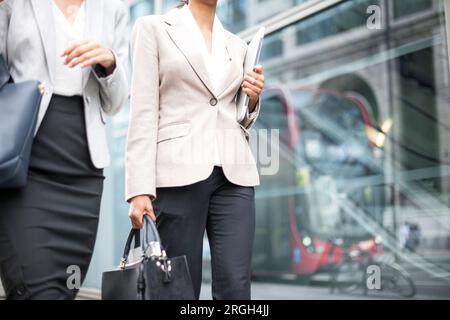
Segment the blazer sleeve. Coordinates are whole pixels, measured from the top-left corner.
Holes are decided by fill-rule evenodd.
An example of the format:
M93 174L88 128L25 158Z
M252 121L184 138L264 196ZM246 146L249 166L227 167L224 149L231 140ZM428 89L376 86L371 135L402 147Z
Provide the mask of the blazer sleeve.
M131 93L131 109L126 150L126 200L129 201L134 197L140 195L148 195L153 198L156 198L156 162L157 140L159 113L159 64L157 44L155 33L151 24L150 17L138 19L132 33L131 49L132 53L132 65L133 69Z
M0 2L0 55L6 56L7 40L7 36L9 28L9 23L12 9L12 0L4 0Z
M127 75L128 55L128 39L127 35L128 17L125 6L121 4L118 11L116 13L116 21L114 35L114 43L111 49L116 59L116 67L112 75L106 76L104 69L101 66L97 65L93 67L93 73L100 85L100 95L102 102L102 107L106 114L114 114L120 111L121 107L125 105L129 96L129 92Z
M259 115L261 107L261 100L260 98L254 110L250 114L247 110L245 117L241 122L240 120L240 125L241 125L248 130L250 130L256 121ZM242 40L240 39L239 39L244 49L243 52L243 61L245 61L245 56L247 52L248 48L248 44Z
M245 117L240 123L242 126L249 130L253 126L257 119L258 118L261 107L261 100L260 98L253 112L249 113L248 110L245 116Z

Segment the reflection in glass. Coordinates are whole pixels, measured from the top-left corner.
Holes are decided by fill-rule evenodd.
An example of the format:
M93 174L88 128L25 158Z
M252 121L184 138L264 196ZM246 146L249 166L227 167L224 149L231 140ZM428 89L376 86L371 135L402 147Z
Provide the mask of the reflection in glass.
M319 40L323 40L323 38L339 34L353 29L358 27L365 26L368 18L366 11L370 5L380 5L380 0L354 0L352 1L347 1L332 10L326 11L310 18L305 21L298 23L296 32L297 38L297 45L305 44Z
M138 18L145 15L149 15L154 13L154 1L148 1L140 0L142 1L135 2L130 8L130 21L134 21Z
M431 1L376 1L358 0L344 2L269 35L264 45L263 57L269 82L263 96L263 108L257 126L266 129L280 129L280 172L275 176L264 176L257 192L257 233L254 264L255 273L289 273L318 278L340 263L348 250L367 244L371 262L389 257L394 261L386 268L401 268L416 282L425 281L431 291L443 285L450 298L450 153L448 117L449 66L442 5L431 6ZM401 22L383 18L383 30L369 30L366 26L368 5L377 4L386 12L385 3L393 5L395 17L402 16ZM433 15L412 15L434 10ZM335 239L340 239L341 243L335 252Z

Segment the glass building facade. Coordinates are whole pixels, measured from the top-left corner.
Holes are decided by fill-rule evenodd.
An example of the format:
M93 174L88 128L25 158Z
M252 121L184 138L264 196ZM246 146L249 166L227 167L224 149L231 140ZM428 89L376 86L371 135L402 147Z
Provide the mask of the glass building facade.
M279 129L280 168L276 175L261 176L261 186L257 188L257 225L253 262L254 273L256 278L285 279L310 285L328 283L347 273L355 275L370 263L398 268L415 285L419 296L450 298L450 84L448 41L445 0L322 0L231 0L219 2L218 14L227 28L248 40L257 26L266 25L268 32L263 46L262 59L268 84L263 94L263 108L255 129ZM115 267L119 262L125 238L129 230L128 206L124 201L124 154L128 120L128 107L110 121L109 132L113 162L107 174L96 253L85 286L99 288L102 271ZM143 1L128 1L131 22L143 15L164 12L176 5L178 1ZM345 279L336 294L347 291L364 292L353 286L355 280L351 276ZM374 290L373 296L390 297L384 291ZM394 282L399 279L382 275L383 280ZM346 263L350 272L341 267Z

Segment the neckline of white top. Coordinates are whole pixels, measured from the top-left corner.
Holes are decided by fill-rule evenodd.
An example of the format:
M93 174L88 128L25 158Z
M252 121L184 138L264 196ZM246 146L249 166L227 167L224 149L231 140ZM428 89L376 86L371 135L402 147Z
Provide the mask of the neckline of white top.
M59 20L63 20L65 22L65 26L71 29L79 27L82 22L84 21L85 11L85 1L84 0L78 9L75 19L71 23L69 20L65 15L58 5L52 0L52 5L56 16L59 17Z
M81 65L71 68L64 64L65 57L60 56L69 45L73 42L83 39L85 31L85 22L86 18L85 13L85 0L79 9L73 23L68 20L53 0L52 0L53 16L55 23L55 31L56 51L58 56L55 62L54 69L54 77L53 90L55 94L66 96L83 95L83 71Z
M215 15L213 24L211 52L209 50L207 46L206 41L196 20L189 8L186 4L182 9L186 17L190 20L189 25L195 29L194 35L197 39L197 42L201 40L202 46L202 53L209 57L213 57L218 55L217 50L226 50L225 41L225 30L219 18Z

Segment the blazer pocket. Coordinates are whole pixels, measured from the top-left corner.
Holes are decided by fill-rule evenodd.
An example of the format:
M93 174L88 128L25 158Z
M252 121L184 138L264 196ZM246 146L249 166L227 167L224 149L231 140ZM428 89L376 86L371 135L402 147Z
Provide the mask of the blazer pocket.
M158 130L158 132L157 143L161 143L161 142L174 139L179 138L186 136L190 133L191 128L191 124L188 122L179 122L177 123L169 124L165 125Z

